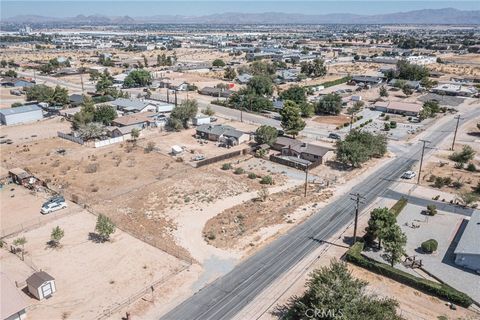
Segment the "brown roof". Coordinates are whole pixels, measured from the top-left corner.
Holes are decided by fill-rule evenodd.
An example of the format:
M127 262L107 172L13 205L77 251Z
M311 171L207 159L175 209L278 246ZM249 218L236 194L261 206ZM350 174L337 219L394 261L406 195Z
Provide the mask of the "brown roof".
M323 156L328 152L333 150L330 148L325 147L317 145L305 143L300 143L302 144L297 144L293 146L291 146L291 149L299 153L305 153L320 156L324 157ZM287 148L289 147L284 147Z
M298 140L295 140L295 139L283 136L281 136L276 138L275 144L277 144L281 146L293 146L299 144L303 143L302 142Z
M422 108L421 104L410 103L395 101L389 101L385 102L378 102L374 105L377 107L388 108L386 109L393 110L403 112L415 112L419 113Z
M8 278L6 274L2 272L0 275L1 298L0 301L0 318L5 319L27 307L26 301L24 297L16 287L12 281Z
M120 126L127 126L140 123L149 122L154 120L150 117L156 114L153 112L143 112L141 113L137 113L124 116L116 118L112 122Z
M48 281L54 280L54 278L47 273L43 271L39 271L31 275L26 281L27 285L32 286L35 288L37 288L41 286L44 283Z

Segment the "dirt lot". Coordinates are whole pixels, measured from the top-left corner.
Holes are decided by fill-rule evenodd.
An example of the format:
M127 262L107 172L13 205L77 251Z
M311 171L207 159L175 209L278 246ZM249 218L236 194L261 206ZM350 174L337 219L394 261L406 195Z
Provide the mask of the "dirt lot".
M114 233L110 242L98 243L89 240L89 233L93 231L96 220L95 216L85 212L81 212L57 220L24 234L28 242L25 246L27 253L24 263L18 257L1 249L0 258L3 272L7 273L12 280L22 282L33 273L32 267L46 271L55 278L57 290L51 299L40 301L25 295L29 305L28 314L29 319L94 319L101 315L104 311L109 309L160 279L170 276L183 268L182 263L161 251L138 240L119 230ZM51 249L45 244L50 238L51 229L57 225L64 229L65 235L61 242L62 247L55 249ZM6 243L10 242L15 238L9 238Z
M0 126L0 136L4 136L5 139L11 139L15 143L23 143L54 137L56 137L58 131L63 132L70 132L71 124L62 117L54 117L35 122L13 126Z
M320 190L318 187L311 184L308 191L310 197L304 197L304 190L303 186L293 188L286 191L265 195L265 199L256 198L230 208L208 221L204 229L204 236L207 242L219 248L224 248L245 249L238 246L249 246L241 240L256 234L263 228L274 226L286 223L291 224L299 222L309 215L305 214L301 218L297 219L295 215L296 210L313 212L319 202L327 200L333 193L329 190ZM256 242L262 238L259 233L253 240Z
M341 114L337 116L319 116L314 118L313 121L323 124L330 124L338 126L348 122L350 122L350 117L346 115Z

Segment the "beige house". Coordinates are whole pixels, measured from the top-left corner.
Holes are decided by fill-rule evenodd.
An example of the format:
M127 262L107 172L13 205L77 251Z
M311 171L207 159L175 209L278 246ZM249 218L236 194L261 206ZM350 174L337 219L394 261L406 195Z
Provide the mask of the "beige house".
M27 305L24 297L14 283L9 279L5 273L0 273L0 278L1 296L0 303L0 320L22 320L26 319L26 310Z

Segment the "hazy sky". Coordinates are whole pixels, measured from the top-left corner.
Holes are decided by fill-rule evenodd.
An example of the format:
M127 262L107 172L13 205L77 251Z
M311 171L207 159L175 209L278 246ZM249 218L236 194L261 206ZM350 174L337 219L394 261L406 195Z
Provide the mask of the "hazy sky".
M188 15L193 16L229 12L257 13L266 12L276 12L314 14L341 13L375 14L415 10L429 8L433 9L450 7L465 10L480 10L480 0L454 1L396 1L392 0L376 1L341 1L325 1L321 0L301 1L260 1L238 0L208 1L193 0L187 1L128 1L124 0L110 1L80 1L76 0L62 1L44 1L40 0L24 1L13 0L9 1L1 0L1 17L5 18L20 15L38 15L54 17L74 16L79 14L88 15L97 14L111 16L119 16L128 15L133 17L138 16L167 15Z

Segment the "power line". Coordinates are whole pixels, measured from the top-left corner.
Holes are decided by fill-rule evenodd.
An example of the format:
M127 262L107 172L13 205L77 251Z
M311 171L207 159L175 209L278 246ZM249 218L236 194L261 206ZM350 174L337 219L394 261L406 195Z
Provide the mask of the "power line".
M360 203L364 204L366 202L360 200L363 199L367 199L359 193L354 194L354 193L349 194L354 197L351 198L351 200L355 201L355 215L354 226L353 243L351 244L356 244L357 234L358 217L359 211L359 207Z

